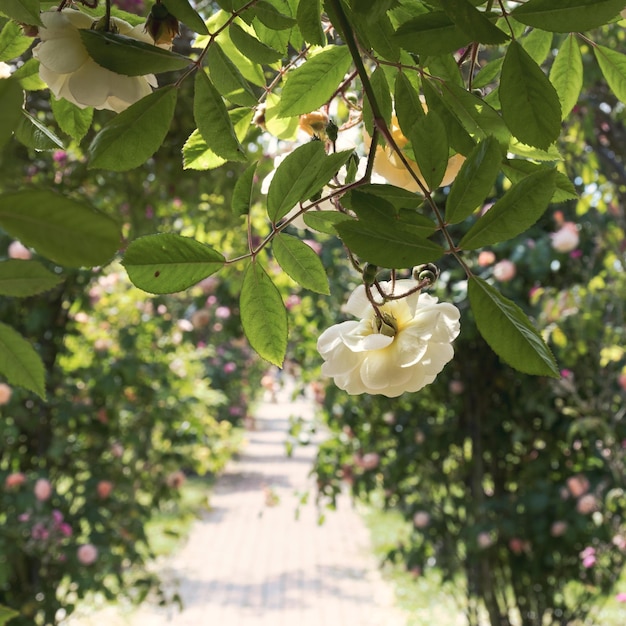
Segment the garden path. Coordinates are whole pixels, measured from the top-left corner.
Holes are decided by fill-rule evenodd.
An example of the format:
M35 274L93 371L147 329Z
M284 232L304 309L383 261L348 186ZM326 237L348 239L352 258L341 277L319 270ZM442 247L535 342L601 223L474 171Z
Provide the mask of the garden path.
M126 616L94 616L92 620L80 621L80 626L105 623L109 626L287 626L405 626L407 619L393 604L393 592L380 575L370 549L368 532L347 495L341 497L336 511L328 511L323 524L318 524L318 511L314 502L315 485L309 475L315 452L315 445L296 447L291 457L286 456L285 443L290 416L299 416L308 421L313 418L313 402L302 398L290 402L289 388L278 392L276 400L267 399L257 408L255 429L247 432L247 444L238 459L232 462L217 483L211 498L211 509L194 526L187 542L180 552L167 562L162 574L176 582L185 607L181 613L177 608L145 608ZM309 501L302 504L302 495L309 490Z

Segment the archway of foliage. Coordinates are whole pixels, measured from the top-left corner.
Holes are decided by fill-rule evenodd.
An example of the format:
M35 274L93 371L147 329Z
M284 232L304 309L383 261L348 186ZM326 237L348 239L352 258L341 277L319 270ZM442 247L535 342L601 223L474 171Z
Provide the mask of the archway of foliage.
M399 551L411 566L422 566L433 556L449 577L465 575L470 624L482 602L493 624L508 623L514 608L524 624L563 623L587 613L590 599L611 589L623 555L611 548L622 534L620 395L623 391L623 212L619 205L624 182L620 143L626 64L621 52L624 0L437 1L433 0L222 0L216 3L163 0L145 8L148 18L101 2L8 1L1 6L0 59L7 75L0 80L0 141L4 147L0 200L0 229L38 253L38 258L0 261L0 292L12 298L0 324L0 372L11 385L23 387L24 416L36 405L44 416L58 392L53 318L30 321L31 297L55 299L59 316L71 319L73 294L85 294L89 270L120 259L134 286L156 296L182 291L217 277L253 349L268 362L281 366L288 349L309 369L318 335L325 373L347 392L375 394L355 401L330 386L328 418L346 433L322 449L318 471L323 491L332 496L340 470L363 494L382 486L389 503L417 520L415 542ZM196 315L195 340L209 346L213 337L204 330L206 294L198 293L179 317ZM68 372L98 367L96 360L69 360ZM52 167L46 151L64 149L70 160ZM298 301L284 297L293 281L310 293ZM356 320L333 326L345 301ZM132 328L119 356L134 349ZM1 468L8 473L17 462L11 453ZM41 618L54 620L54 600ZM601 167L613 172L607 181L597 177Z

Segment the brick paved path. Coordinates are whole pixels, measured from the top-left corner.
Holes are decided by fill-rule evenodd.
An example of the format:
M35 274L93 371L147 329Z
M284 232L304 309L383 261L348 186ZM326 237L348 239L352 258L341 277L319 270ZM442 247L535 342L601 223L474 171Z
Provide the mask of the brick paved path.
M291 459L285 455L286 432L290 415L311 419L311 403L303 400L288 403L283 392L276 403L264 402L257 411L256 429L247 433L248 443L237 461L231 463L217 484L211 499L211 511L196 523L185 546L165 567L165 577L180 581L178 588L186 609L143 609L121 622L139 626L343 626L406 626L406 617L393 607L393 592L381 578L369 550L368 532L347 497L340 500L337 511L328 511L324 524L318 525L318 512L314 503L314 486L309 475L315 446L297 446ZM308 490L310 494L309 502L300 506L297 518L299 495ZM82 625L102 623L102 617L91 622Z

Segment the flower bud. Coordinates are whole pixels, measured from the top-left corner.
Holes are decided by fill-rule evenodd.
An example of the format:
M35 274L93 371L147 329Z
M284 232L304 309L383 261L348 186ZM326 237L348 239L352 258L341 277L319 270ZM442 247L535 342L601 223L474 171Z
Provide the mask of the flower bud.
M420 283L427 282L427 286L431 286L435 283L439 276L440 271L438 267L431 263L419 265L413 268L412 273L414 279Z
M363 270L363 280L366 285L370 286L375 282L378 271L378 266L370 263L365 263Z
M157 3L153 5L150 13L146 21L145 30L153 39L155 45L166 44L171 44L172 40L179 34L179 23L176 17L171 14L166 7L157 0Z

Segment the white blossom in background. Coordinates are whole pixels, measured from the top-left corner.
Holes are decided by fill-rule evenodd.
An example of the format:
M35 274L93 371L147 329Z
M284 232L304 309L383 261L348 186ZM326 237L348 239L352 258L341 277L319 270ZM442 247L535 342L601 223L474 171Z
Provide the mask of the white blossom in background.
M65 9L61 12L53 11L40 13L43 26L39 28L40 43L33 49L33 54L40 62L39 76L48 86L56 98L63 98L82 108L91 107L121 112L129 106L152 92L152 88L157 86L156 78L152 74L143 76L125 76L109 70L97 64L89 55L81 39L79 30L92 28L94 18L74 9ZM150 37L144 33L144 25L134 27L125 21L118 18L110 18L117 33L148 43L152 43Z
M346 311L361 321L345 321L324 331L318 340L317 347L325 362L322 366L323 375L332 377L338 387L353 395L365 393L396 397L405 392L415 392L432 382L453 356L452 341L459 335L459 310L451 303L439 303L437 298L424 293L413 293L401 299L387 301L378 308L384 322L377 315L366 294L364 285L359 285L351 295L345 307ZM396 280L394 296L406 294L417 285L414 280ZM386 294L391 295L392 282L381 282L381 288Z
M8 64L4 62L0 62L0 79L2 79L9 78L11 74L11 68Z

